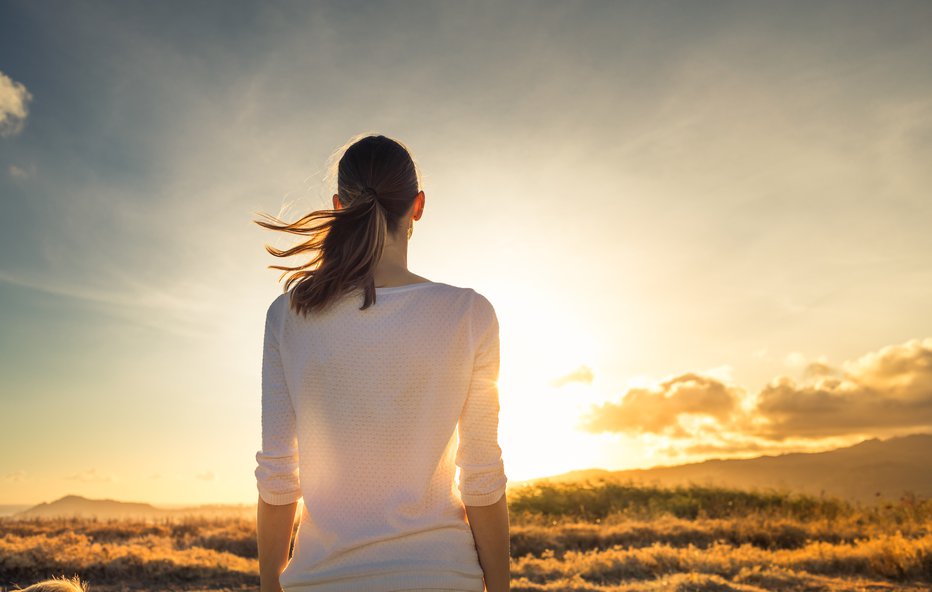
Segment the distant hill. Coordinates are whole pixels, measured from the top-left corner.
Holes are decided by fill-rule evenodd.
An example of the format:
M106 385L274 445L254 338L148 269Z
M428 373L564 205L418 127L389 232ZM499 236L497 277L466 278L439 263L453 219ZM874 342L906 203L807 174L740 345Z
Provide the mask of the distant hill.
M76 495L68 495L52 502L39 504L24 510L10 514L11 518L21 518L82 517L96 517L101 520L116 519L152 519L176 517L191 515L213 517L246 516L255 516L255 505L244 504L236 505L205 505L171 509L159 508L147 503L125 502L109 499L91 499Z
M819 453L793 453L744 459L714 459L696 463L631 470L583 469L539 479L528 480L521 483L550 482L566 483L605 480L669 486L694 484L723 486L747 490L777 488L815 495L823 493L866 503L898 498L908 491L922 498L932 499L932 434L915 434L885 440L869 439L852 446ZM256 504L204 505L176 508L161 508L145 503L123 502L110 499L90 499L75 495L68 495L55 501L12 512L25 506L1 506L13 518L72 516L95 517L99 519L124 518L147 519L192 515L216 517L255 517ZM509 481L509 490L520 484Z
M0 519L4 516L8 516L27 509L32 506L21 504L0 504Z
M932 498L932 434L915 434L883 440L875 438L866 440L852 446L818 453L791 453L747 459L713 459L696 463L631 470L609 471L602 469L585 469L544 478L525 481L529 483L547 481L560 483L611 480L667 486L694 484L723 486L749 490L775 488L816 495L823 493L866 503L898 498L908 491L927 499Z

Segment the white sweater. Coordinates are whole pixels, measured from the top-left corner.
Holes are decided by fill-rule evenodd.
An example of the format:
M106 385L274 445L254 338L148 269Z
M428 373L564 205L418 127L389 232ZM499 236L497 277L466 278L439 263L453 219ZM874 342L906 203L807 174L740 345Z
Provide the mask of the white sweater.
M255 472L260 498L271 504L289 504L303 497L304 505L292 555L279 580L285 592L397 591L435 589L483 592L482 573L464 505L492 505L504 495L507 481L498 440L499 325L493 305L475 290L433 281L376 289L376 303L362 311L362 290L354 291L322 313L310 313L306 318L289 309L289 291L278 296L267 309L262 370L262 441ZM460 469L459 482L453 481L457 465Z

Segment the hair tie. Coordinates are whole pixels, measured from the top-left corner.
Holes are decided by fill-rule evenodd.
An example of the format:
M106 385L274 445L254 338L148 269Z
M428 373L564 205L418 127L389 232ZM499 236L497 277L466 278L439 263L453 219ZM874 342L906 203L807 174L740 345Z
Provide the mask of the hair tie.
M371 186L367 186L363 189L362 193L366 198L373 201L377 201L378 196L378 192Z

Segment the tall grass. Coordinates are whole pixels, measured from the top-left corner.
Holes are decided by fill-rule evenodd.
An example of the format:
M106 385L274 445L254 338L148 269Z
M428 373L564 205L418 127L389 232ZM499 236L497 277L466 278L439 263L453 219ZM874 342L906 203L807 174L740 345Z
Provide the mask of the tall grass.
M544 483L509 491L513 591L578 590L710 591L817 590L833 591L877 589L932 590L932 502L907 495L897 502L865 507L834 498L806 496L774 490L751 492L701 486L667 488L607 482L571 485ZM254 518L189 517L153 520L39 519L0 520L0 592L55 575L78 575L90 583L90 592L121 590L194 590L254 588L258 585Z
M909 493L897 502L868 506L831 496L818 497L772 488L751 491L699 485L669 487L641 485L630 482L588 480L580 484L540 482L509 492L509 510L551 519L579 521L596 521L614 515L632 519L649 520L665 515L691 520L711 518L727 519L759 514L802 521L815 520L835 520L856 514L867 522L892 521L901 524L929 521L932 517L932 500L921 500Z

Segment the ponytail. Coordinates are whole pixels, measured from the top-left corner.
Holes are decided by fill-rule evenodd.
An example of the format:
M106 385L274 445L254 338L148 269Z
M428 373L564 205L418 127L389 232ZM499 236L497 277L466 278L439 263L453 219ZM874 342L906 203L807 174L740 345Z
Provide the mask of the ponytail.
M307 240L283 251L267 245L266 250L274 256L285 257L310 251L314 255L306 264L293 267L273 265L267 267L285 271L279 279L289 272L294 272L285 283L285 291L297 283L291 294L291 306L294 311L305 316L309 313L323 310L347 293L360 289L365 293L361 311L376 303L374 268L381 258L387 235L397 231L401 218L409 209L418 190L418 178L415 166L406 148L398 142L382 136L368 136L347 147L338 165L338 194L343 208L317 210L292 223L287 223L267 214L259 213L273 222L253 221L266 228L301 235L310 235ZM370 178L362 178L360 171L371 172Z

